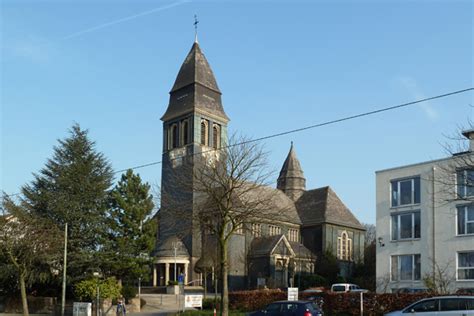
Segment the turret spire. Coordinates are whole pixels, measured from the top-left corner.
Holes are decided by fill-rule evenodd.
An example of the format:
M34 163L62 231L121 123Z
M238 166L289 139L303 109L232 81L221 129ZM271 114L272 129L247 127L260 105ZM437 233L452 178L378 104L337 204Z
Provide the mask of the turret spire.
M305 183L306 181L301 167L298 159L297 159L293 144L293 142L291 142L290 150L280 172L277 182L277 188L281 190L287 194L291 199L295 201L302 195L305 190Z

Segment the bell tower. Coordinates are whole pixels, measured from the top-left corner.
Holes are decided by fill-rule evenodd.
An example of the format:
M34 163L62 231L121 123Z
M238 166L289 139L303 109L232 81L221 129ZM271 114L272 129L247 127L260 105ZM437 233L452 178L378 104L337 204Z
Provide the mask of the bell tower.
M169 103L165 113L161 118L163 125L163 132L161 202L158 237L160 242L172 236L178 236L183 242L189 252L191 259L191 274L193 273L194 265L201 255L201 238L198 225L193 220L195 196L192 189L193 185L193 170L198 167L198 158L227 144L227 124L229 119L225 113L222 105L221 94L213 73L200 47L199 43L195 40L179 71L174 84L170 92ZM182 216L188 212L190 216Z

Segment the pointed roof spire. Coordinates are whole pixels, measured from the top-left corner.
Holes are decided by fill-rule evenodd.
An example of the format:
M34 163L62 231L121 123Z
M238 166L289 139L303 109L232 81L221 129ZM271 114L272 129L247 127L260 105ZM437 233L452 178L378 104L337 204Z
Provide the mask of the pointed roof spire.
M277 188L285 192L288 196L294 200L297 200L305 190L305 183L306 181L299 161L297 157L294 149L293 142L291 142L290 150L280 172L277 182Z
M280 172L280 174L279 178L286 177L293 177L304 178L303 172L299 161L297 157L294 148L293 141L291 141L291 144L289 152Z
M175 82L171 91L172 92L176 91L188 85L198 83L216 92L221 93L218 87L216 80L208 62L201 50L199 43L195 41L192 47L180 69Z
M223 122L227 123L229 119L225 113L222 105L221 96L221 92L218 86L212 70L200 47L199 43L195 40L179 71L174 84L170 92L170 101L167 110L161 119L165 121L193 111L198 111Z

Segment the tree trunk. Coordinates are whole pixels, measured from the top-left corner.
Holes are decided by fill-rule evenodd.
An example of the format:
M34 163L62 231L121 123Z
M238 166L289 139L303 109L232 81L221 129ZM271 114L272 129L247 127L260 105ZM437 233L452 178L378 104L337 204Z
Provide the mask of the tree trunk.
M26 290L25 277L25 273L22 271L20 271L19 276L20 285L21 293L22 304L23 310L23 315L25 316L29 316L28 306Z
M220 316L228 316L228 264L227 259L228 261L228 256L227 241L221 238L220 242L221 250L220 254L221 274L222 287L221 294L221 305Z

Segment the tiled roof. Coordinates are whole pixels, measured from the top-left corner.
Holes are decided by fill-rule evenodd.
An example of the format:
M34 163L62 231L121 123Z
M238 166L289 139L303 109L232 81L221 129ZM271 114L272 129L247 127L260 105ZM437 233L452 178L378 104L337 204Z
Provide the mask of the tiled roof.
M165 113L161 119L165 121L184 115L193 111L197 111L210 117L217 118L225 122L229 120L224 111L221 100L221 93L219 89L213 73L205 57L200 48L199 44L195 42L182 65L180 69L170 94L170 99L168 107Z
M251 243L250 250L250 256L267 256L272 255L272 251L281 243L285 243L285 247L286 245L284 240L288 241L284 235L276 235L272 236L269 236L254 238ZM288 242L291 250L297 258L315 258L314 254L307 248L304 245L297 242Z
M189 253L186 247L182 241L177 237L173 236L168 238L158 245L158 246L154 255L154 256L159 257L174 257L174 246L177 245L176 256L179 257L189 257Z
M327 223L345 226L363 230L365 229L358 220L339 198L335 192L328 186L312 190L305 191L303 195L297 200L296 205L299 214L304 226L307 226L316 224Z
M256 201L260 200L264 206L261 208L264 208L261 215L267 220L272 220L302 225L302 223L299 216L294 202L283 192L277 189L266 186L257 186L254 188L250 189L242 188L247 191L239 198L246 198L250 201ZM255 217L259 218L259 214L255 214Z
M304 175L299 161L296 155L293 144L292 142L291 145L290 150L280 172L279 177L278 179L287 177L294 178L304 178Z
M172 89L171 92L173 92L191 84L198 83L210 89L220 93L218 86L213 73L207 60L201 50L199 45L196 41L192 47L181 67L178 74Z

